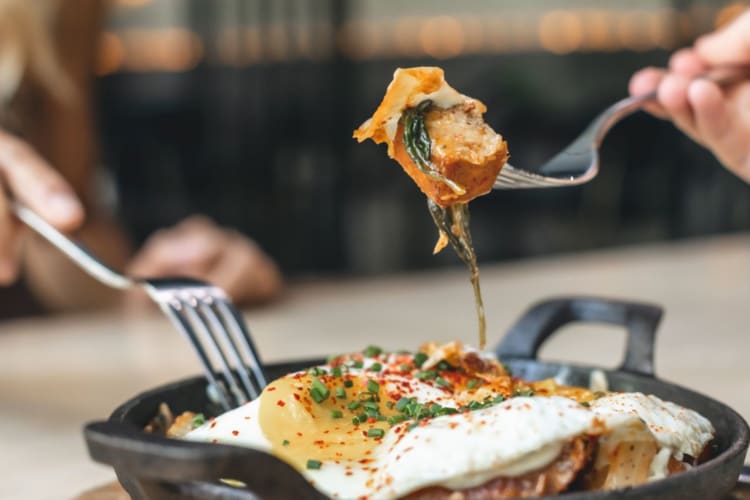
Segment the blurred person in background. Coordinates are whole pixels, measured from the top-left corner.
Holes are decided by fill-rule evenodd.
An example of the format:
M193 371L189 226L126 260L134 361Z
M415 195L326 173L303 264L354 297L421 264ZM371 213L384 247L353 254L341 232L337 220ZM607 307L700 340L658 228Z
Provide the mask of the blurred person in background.
M750 79L722 91L715 83L697 77L717 66L738 65L750 65L750 10L747 10L730 24L719 30L699 38L692 47L676 51L670 59L668 69L654 68L645 68L634 75L630 83L630 94L637 95L657 91L658 101L647 108L655 116L670 120L680 129L698 143L711 150L720 162L738 177L750 183Z
M21 277L24 283L0 294L0 316L16 313L30 301L10 300L27 290L42 309L64 310L112 305L122 298L116 291L108 290L84 274L58 251L30 231L26 231L9 211L9 200L14 197L25 203L61 231L73 231L97 255L110 265L132 275L149 276L181 275L204 279L225 289L236 303L246 306L267 301L278 296L283 281L275 263L254 241L235 231L221 227L209 219L198 215L190 217L175 226L154 233L139 250L133 248L126 233L105 207L97 185L97 155L90 97L92 90L94 61L104 10L104 2L93 0L70 2L50 0L0 0L0 285L12 285Z

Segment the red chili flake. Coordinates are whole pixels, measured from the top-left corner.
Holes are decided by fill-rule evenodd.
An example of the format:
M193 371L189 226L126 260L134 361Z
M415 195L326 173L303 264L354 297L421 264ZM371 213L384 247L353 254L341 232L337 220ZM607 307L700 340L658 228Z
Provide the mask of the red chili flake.
M368 450L363 454L367 455L371 455L372 454L372 450Z
M296 393L293 393L293 398L294 396L295 400L300 401L301 399L300 395Z
M451 422L450 424L450 428L453 429L455 429L458 425L458 423L456 422Z
M361 432L364 437L367 437L367 431L362 430L364 431Z
M215 421L214 421L210 424L209 428L212 429L215 427L217 422Z
M245 416L244 419L247 420L251 420L252 417L250 416Z
M358 461L358 463L363 464L371 463L374 460L365 458Z
M376 421L375 417L369 417L367 421L367 423L368 423L372 424L376 422Z
M276 404L280 407L284 407L286 403L282 400L278 400Z
M271 386L266 389L269 392L274 391L278 388L277 387Z
M325 444L324 440L316 440L312 442L314 443L313 444L317 446L323 446Z
M303 434L300 432L298 432L296 433L298 437L303 437Z
M216 439L212 439L211 443L212 442L214 444L218 443L218 440Z
M232 434L233 436L237 436L239 435L239 431L237 430L232 430Z
M350 471L346 471L345 474L347 476L352 476L353 474L354 473Z

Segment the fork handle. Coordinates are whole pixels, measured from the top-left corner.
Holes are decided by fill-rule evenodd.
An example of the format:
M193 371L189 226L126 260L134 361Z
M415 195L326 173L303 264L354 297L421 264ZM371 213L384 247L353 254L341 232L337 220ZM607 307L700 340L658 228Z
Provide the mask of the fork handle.
M11 200L11 209L18 219L62 252L88 274L105 285L118 289L126 289L131 287L134 283L128 278L114 271L98 260L93 255L83 244L64 235L35 212L17 200Z
M594 132L596 145L599 146L605 135L618 121L634 112L643 108L645 104L657 99L657 91L623 99L615 103L598 116L582 136L589 136L589 132ZM714 68L703 74L699 75L694 79L705 79L713 82L721 88L725 88L742 81L750 79L750 65L734 65L732 66L723 66Z

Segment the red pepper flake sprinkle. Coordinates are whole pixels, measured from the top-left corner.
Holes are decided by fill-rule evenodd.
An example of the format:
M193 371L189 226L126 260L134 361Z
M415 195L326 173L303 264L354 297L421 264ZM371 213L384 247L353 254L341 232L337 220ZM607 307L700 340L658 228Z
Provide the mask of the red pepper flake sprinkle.
M273 386L271 386L266 389L268 392L275 391L277 388Z
M280 407L284 407L286 403L282 400L278 400L276 404Z
M298 437L303 437L303 434L300 432L298 432L296 433Z
M233 436L237 436L239 435L239 431L237 430L232 430L232 434Z
M296 393L293 393L293 397L298 401L302 400L301 399L300 395Z
M209 429L210 427L211 429L215 427L216 425L216 421L213 421L210 425Z

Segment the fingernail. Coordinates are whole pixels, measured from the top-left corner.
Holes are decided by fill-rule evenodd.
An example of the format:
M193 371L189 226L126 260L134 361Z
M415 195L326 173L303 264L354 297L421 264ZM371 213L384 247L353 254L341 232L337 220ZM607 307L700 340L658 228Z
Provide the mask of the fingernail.
M79 216L82 211L82 207L78 201L70 195L62 193L54 193L48 198L47 203L49 210L53 212L55 216L65 219L70 219Z

